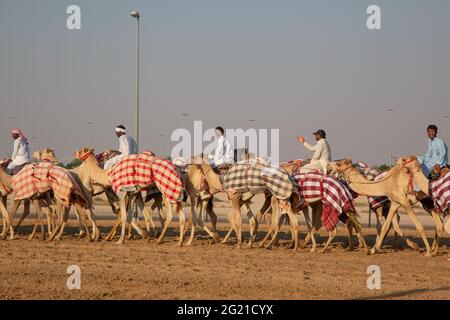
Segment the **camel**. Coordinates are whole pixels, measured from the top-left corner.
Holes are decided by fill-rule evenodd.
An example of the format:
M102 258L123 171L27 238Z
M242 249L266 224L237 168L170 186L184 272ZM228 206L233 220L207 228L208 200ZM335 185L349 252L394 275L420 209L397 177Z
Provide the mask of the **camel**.
M84 230L86 230L86 234L89 241L97 241L100 237L100 233L96 223L95 211L91 194L83 184L77 171L73 169L72 170L68 170L74 181L82 192L83 199L79 199L78 197L74 197L73 205L75 206L77 217L80 224L80 231L79 238L82 238L84 234ZM55 230L51 233L50 240L56 239L60 240L66 225L70 208L65 210L60 206L60 211L59 223ZM58 163L54 150L49 148L48 148L35 152L33 155L34 158L41 161L49 161L53 163ZM86 223L86 219L84 213L84 209L92 226L92 237Z
M83 184L88 185L92 184L107 188L111 187L111 184L109 180L109 170L105 170L99 167L97 160L94 155L94 150L89 148L83 148L75 152L75 157L83 161L82 167L79 169L83 171L84 180ZM182 247L184 234L185 220L185 216L182 210L181 202L171 203L164 197L165 208L167 210L165 222L161 234L155 243L159 244L163 243L165 235L172 220L173 211L179 215L180 227L180 237L178 245ZM119 200L121 222L121 235L117 243L119 244L123 244L125 239L125 231L128 213L131 202L137 198L141 191L132 193L128 192ZM135 221L131 221L131 225L144 239L148 235L137 225Z
M202 172L195 165L195 160L193 159L191 164L180 163L179 167L186 172L182 174L184 182L185 189L190 199L191 211L191 218L189 224L191 228L191 233L187 245L191 245L194 239L197 226L205 231L212 239L215 243L219 241L219 236L217 232L217 217L213 208L213 196L206 190L204 178ZM212 225L212 230L209 229L205 223L207 214L210 216ZM196 209L200 209L199 215L197 218Z
M388 172L387 176L377 181L368 181L354 166L350 159L332 162L328 166L328 170L337 172L343 176L347 181L351 189L361 195L370 196L387 196L391 202L391 206L385 222L382 227L380 236L377 240L375 245L370 253L374 254L380 251L382 242L391 224L393 218L399 208L403 207L406 212L415 225L426 247L426 256L431 257L431 249L425 234L423 226L418 219L412 207L408 196L410 189L412 180L418 185L424 194L428 195L428 180L420 170L411 170L419 165L414 157L410 157L404 159ZM395 230L403 237L401 229ZM410 246L415 247L411 242L407 241ZM409 164L409 168L405 166Z
M251 198L244 198L238 193L228 192L228 196L231 201L232 209L228 215L228 219L230 223L230 228L222 243L226 243L234 230L237 237L237 246L240 248L242 244L242 220L240 208L244 205L248 208L247 214L250 226L250 238L247 247L251 248L257 232L259 222L257 218L253 213L250 206L250 202ZM280 215L280 209L284 209L290 219L291 229L293 233L294 249L297 249L298 239L298 219L291 210L289 201L285 201L279 200L272 196L268 196L260 212L265 212L272 207L272 222L267 234L260 244L260 247L264 246L269 236L273 233L274 235L271 240L265 247L270 249L276 240L276 235L280 227L281 216ZM200 159L194 167L194 170L200 170L209 186L209 192L213 195L223 192L226 192L223 188L219 175L215 173L212 167L204 159Z

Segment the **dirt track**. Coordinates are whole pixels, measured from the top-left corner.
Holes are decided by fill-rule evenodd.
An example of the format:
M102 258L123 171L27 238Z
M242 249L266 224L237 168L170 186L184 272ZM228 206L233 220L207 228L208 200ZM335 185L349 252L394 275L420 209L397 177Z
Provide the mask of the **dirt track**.
M447 238L442 243L447 247L441 248L439 257L427 258L408 249L398 252L392 251L390 238L381 254L369 257L360 249L349 253L342 247L348 243L343 228L339 228L339 233L333 244L331 252L325 254L308 252L308 249L301 249L296 252L279 247L272 250L260 249L238 249L232 245L210 245L208 240L197 239L192 247L177 248L174 241L177 229L175 223L170 231L168 241L162 245L139 240L128 241L123 247L104 241L93 243L76 239L76 223L72 222L61 242L27 241L26 236L30 230L31 221L27 221L17 241L0 241L0 299L211 299L354 299L377 298L410 299L427 298L450 299L450 264L446 256L450 242ZM369 276L366 272L369 265L377 265L381 268L382 290L367 290L366 281ZM81 269L81 290L68 290L66 286L67 276L66 272L68 265L78 265ZM111 220L101 220L101 232L109 231ZM279 245L287 244L287 228L285 227ZM221 235L223 238L226 225L220 222ZM370 245L375 241L373 234L367 238ZM418 241L415 232L408 231L414 240ZM305 229L301 228L301 239L305 238ZM321 241L325 240L323 232Z

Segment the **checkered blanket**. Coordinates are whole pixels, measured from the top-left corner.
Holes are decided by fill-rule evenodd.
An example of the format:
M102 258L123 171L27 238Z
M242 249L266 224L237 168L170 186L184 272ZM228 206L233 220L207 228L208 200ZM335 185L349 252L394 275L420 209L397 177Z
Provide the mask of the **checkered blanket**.
M449 172L441 178L430 182L430 188L431 194L434 200L435 208L441 213L448 213L449 208L450 204L450 172Z
M127 192L138 191L149 186L154 183L162 193L170 202L174 203L182 200L183 194L183 185L180 177L175 167L171 161L150 156L145 154L126 156L109 171L109 178L113 189L118 195L122 196Z
M380 207L381 207L386 203L390 201L388 197L384 196L379 196L375 197L368 197L368 200L370 205L370 209L374 211ZM380 180L386 176L388 172L387 171L385 172L379 173L374 177L374 181L376 181Z
M255 194L263 193L268 189L277 199L284 200L290 198L291 195L294 189L292 180L291 180L289 175L283 168L272 166L266 166L259 164L255 165L239 164L235 164L230 169L227 174L222 177L222 183L225 191L248 192Z
M298 184L299 192L306 202L307 203L313 203L318 201L322 201L323 212L322 213L322 222L325 228L329 231L333 230L336 226L340 219L344 221L347 219L347 213L355 210L352 202L353 198L351 194L338 180L333 177L315 173L308 173L304 174L299 174L293 177Z
M69 171L63 168L47 162L37 163L26 165L19 173L12 177L12 184L15 195L15 200L21 200L28 199L38 194L42 194L51 190L53 191L55 197L62 201L63 205L70 208L71 202L75 196L87 203L87 202L78 184L73 179Z

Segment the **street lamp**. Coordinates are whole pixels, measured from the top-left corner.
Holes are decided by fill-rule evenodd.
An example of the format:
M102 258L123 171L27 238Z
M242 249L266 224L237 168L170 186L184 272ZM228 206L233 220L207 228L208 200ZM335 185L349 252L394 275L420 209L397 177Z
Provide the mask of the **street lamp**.
M390 169L392 166L392 157L393 159L392 152L392 118L388 113L389 129L389 159ZM388 108L387 111L391 113L395 112L395 109L391 108Z
M164 157L163 141L164 139L162 138L166 137L162 134L160 136L159 134L160 140L160 146L161 158Z
M139 77L139 66L140 60L139 62L140 57L139 52L140 54L140 28L139 24L140 18L140 13L137 11L133 11L130 13L131 17L136 18L137 24L137 45L136 52L137 56L136 63L136 108L135 129L136 145L136 149L139 150L139 98L140 100L139 93Z

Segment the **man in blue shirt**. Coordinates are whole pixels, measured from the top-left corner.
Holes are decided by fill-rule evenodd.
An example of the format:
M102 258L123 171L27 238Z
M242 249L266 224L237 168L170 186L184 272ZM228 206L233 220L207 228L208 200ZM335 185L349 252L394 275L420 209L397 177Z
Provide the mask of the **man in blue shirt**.
M448 158L448 149L446 144L439 138L437 136L438 129L436 125L429 125L427 129L427 133L429 138L428 143L428 150L426 154L422 156L418 157L419 163L421 164L423 172L427 177L431 176L433 168L438 167L443 168L447 166Z

